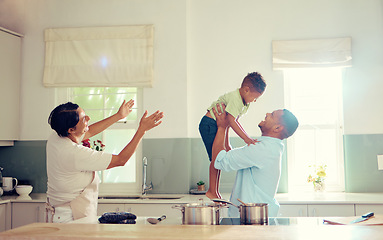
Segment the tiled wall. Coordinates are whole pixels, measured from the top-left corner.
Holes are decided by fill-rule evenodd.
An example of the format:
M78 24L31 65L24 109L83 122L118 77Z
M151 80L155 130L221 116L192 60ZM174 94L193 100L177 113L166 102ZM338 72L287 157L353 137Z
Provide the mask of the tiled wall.
M148 180L153 182L154 187L152 193L188 193L190 189L196 188L196 184L200 179L208 183L208 172L209 162L201 139L197 138L178 138L174 139L143 139L143 156L148 157ZM377 170L377 160L376 155L383 154L383 134L369 135L344 135L345 169L346 192L383 192L383 171ZM0 147L0 166L4 168L3 176L10 176L18 178L21 183L33 184L34 188L33 192L38 193L46 192L46 181L47 183L45 160L46 157L45 150L46 141L16 141L14 147ZM230 192L235 178L235 172L222 172L221 181L221 192ZM286 152L285 152L282 164L282 173L278 193L288 192L287 183L287 175ZM233 147L238 147L242 145L242 140L233 137L231 140Z

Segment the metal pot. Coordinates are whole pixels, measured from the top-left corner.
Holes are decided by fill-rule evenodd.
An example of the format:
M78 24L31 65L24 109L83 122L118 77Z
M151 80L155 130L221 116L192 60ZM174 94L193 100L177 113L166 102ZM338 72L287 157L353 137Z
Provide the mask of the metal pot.
M232 205L238 208L240 213L240 220L241 224L250 225L254 224L261 225L267 225L268 223L268 204L266 203L250 203L242 204L238 206L229 201L221 199L213 199L214 202L227 203Z
M189 225L219 225L220 219L220 210L227 207L220 204L215 204L203 203L202 201L198 203L192 203L180 205L175 205L171 207L174 208L180 209L183 215L182 220L182 224Z

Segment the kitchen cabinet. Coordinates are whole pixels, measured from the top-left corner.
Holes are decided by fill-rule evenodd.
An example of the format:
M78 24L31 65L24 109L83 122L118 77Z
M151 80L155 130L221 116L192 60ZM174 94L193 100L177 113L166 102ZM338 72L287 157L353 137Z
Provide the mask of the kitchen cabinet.
M0 114L0 120L1 124L0 129L0 145L3 145L11 140L15 140L19 139L19 123L20 119L19 115L20 103L20 92L21 70L21 35L8 31L0 27L0 71L1 75L0 80L1 87L0 88L0 107L2 110L3 114Z
M175 205L176 204L130 204L128 205L131 210L130 212L131 212L138 216L143 217L159 217L165 214L167 218L182 218L182 214L181 210L173 208L171 207Z
M97 213L99 216L106 212L118 212L123 211L130 212L140 217L153 217L165 215L168 217L177 218L183 217L182 216L181 210L172 208L173 204L118 204L98 203L98 209Z
M308 217L336 217L351 216L355 216L354 208L354 204L342 204L336 205L327 204L323 205L308 205Z
M125 209L125 204L112 204L104 203L100 204L100 203L98 204L97 215L99 216L106 212L120 212L124 211L129 212L129 209Z
M0 204L0 232L11 229L11 204L9 203L3 203L5 204Z
M356 216L360 216L363 215L368 212L374 212L374 214L383 214L383 204L356 204L355 207L355 212Z
M38 222L45 222L45 203L21 202L15 202L13 203L12 204L12 228L14 228L28 224Z
M6 230L6 208L5 204L1 204L0 207L0 232L1 232Z
M305 204L300 204L302 205L296 204L298 205L283 204L285 205L280 205L279 214L278 212L278 217L307 217L307 207L309 207Z

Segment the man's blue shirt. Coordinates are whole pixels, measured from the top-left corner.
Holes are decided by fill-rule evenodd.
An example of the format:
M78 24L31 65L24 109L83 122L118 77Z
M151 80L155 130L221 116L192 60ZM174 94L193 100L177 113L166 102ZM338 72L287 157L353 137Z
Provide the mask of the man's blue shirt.
M269 203L269 217L277 217L279 207L279 203L275 200L275 196L279 182L281 170L281 160L284 149L284 145L282 140L275 138L262 136L256 139L261 142L252 145L234 149L227 152L223 150L218 154L214 164L215 168L226 171L237 171L236 178L232 192L230 201L236 205L240 205L238 198L247 203ZM239 209L231 206L229 208L229 217L239 217Z

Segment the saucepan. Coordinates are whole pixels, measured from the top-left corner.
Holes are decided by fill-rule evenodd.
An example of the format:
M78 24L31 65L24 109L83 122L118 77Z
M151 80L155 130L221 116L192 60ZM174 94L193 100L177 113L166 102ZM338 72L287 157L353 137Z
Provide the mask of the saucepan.
M191 225L219 225L220 219L220 210L228 207L221 204L211 203L204 203L202 199L197 203L192 203L180 205L175 205L171 207L174 208L180 209L183 215L182 224Z
M268 223L268 204L266 203L243 203L241 200L242 204L238 206L231 202L223 199L212 199L212 201L220 203L225 203L230 204L238 208L240 213L240 220L241 224L248 225L267 225Z

